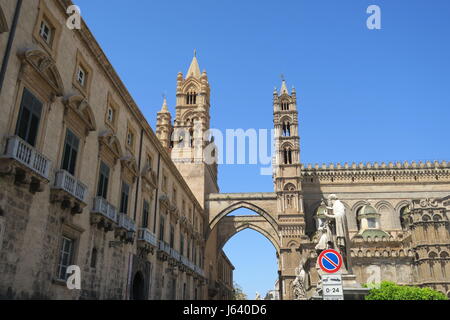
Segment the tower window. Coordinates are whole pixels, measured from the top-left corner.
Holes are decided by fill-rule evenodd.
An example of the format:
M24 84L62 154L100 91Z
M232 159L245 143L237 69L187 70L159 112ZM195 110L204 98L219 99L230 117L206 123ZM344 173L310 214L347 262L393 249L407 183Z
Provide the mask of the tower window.
M284 148L284 164L292 164L292 152L290 148L286 148L285 150Z
M289 102L285 101L281 102L281 109L282 111L286 111L289 110Z
M291 126L289 122L285 122L284 124L283 122L283 128L282 126L283 132L283 136L286 137L290 137L291 135Z
M187 93L186 98L186 104L191 105L196 104L197 93L194 91Z

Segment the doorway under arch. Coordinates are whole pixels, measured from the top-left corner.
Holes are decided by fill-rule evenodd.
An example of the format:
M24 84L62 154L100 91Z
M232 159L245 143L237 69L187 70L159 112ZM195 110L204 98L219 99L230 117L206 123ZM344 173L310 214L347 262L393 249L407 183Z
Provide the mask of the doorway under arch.
M145 300L145 282L143 274L139 271L137 271L133 279L132 286L132 300Z

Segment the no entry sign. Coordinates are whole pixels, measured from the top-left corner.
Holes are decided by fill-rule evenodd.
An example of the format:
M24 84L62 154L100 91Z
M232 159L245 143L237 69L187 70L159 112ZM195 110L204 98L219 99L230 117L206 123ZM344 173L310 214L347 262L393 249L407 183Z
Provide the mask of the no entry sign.
M330 249L329 250L325 250L319 255L318 260L319 267L325 272L328 273L335 273L340 270L340 269L342 265L342 257L337 251Z

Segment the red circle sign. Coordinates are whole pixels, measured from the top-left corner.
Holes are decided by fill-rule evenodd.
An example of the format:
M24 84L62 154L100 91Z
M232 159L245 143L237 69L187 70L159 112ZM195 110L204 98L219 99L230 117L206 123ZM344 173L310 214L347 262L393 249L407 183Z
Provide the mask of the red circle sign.
M321 270L327 273L335 273L341 269L343 260L341 255L336 250L330 249L329 250L325 250L319 255L318 259L318 263Z

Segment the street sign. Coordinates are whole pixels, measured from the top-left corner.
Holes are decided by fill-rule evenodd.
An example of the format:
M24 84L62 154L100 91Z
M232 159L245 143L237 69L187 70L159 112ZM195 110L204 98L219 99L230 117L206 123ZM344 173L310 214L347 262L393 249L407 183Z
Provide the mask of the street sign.
M341 274L324 274L322 277L322 290L323 300L344 300L343 288L342 283L342 279Z
M325 250L319 255L318 259L318 263L321 270L325 272L330 274L335 273L339 271L342 265L342 257L337 251L330 249L329 250Z

